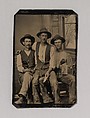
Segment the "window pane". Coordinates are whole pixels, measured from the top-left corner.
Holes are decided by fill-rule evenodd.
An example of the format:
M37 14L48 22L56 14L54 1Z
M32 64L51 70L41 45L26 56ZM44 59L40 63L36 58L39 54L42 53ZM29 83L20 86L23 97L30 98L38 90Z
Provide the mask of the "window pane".
M65 24L65 41L66 39L65 47L67 48L71 48L76 49L76 24Z
M65 18L65 23L76 23L76 15L67 15Z

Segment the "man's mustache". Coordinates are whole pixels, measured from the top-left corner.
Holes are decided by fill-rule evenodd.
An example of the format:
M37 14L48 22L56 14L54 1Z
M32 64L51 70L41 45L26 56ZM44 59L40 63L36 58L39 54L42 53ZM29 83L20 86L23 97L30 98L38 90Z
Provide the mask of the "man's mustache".
M47 40L45 38L42 40Z
M31 46L29 43L27 46Z

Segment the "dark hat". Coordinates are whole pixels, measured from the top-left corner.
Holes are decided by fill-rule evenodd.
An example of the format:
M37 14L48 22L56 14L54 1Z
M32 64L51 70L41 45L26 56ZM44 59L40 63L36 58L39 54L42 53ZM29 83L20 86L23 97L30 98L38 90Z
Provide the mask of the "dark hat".
M31 39L32 44L32 46L35 41L35 38L29 34L27 34L20 39L20 44L21 42L22 46L25 39L26 38Z
M40 32L37 33L38 38L39 37L41 33L47 33L49 39L50 37L51 39L51 33L45 28L40 29Z
M58 34L54 36L51 41L51 44L54 44L54 41L58 39L60 39L62 42L63 44L65 41L65 39Z

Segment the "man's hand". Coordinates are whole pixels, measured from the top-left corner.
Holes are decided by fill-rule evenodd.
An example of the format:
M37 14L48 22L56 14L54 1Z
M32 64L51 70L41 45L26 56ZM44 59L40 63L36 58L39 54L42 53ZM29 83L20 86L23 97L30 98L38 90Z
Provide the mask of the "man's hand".
M61 72L63 75L67 75L68 73L68 65L65 63L61 65Z
M30 70L30 71L33 75L35 72L34 68L33 70Z
M29 68L23 70L24 74L26 72L30 72L32 74L36 73L35 72L34 68L33 70L31 69L27 69Z
M45 75L45 77L43 81L44 84L48 79L50 75L50 72L48 70Z
M63 59L60 61L60 65L64 64L65 62L66 64L66 60L64 59Z
M24 68L23 72L30 72L31 69L27 69L29 68L25 69Z

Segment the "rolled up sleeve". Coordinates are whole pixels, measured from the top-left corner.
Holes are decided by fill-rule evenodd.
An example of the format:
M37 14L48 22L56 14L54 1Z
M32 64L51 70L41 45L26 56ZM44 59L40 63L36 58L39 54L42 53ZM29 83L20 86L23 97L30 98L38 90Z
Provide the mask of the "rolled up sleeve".
M35 66L37 64L37 60L36 53L36 48L37 42L35 42L32 46L32 48L35 52Z
M50 54L50 58L49 67L50 68L54 69L55 67L55 47L53 46L51 46Z
M20 53L18 56L17 54L17 68L19 72L23 72L24 71L24 67L22 66L21 55Z

